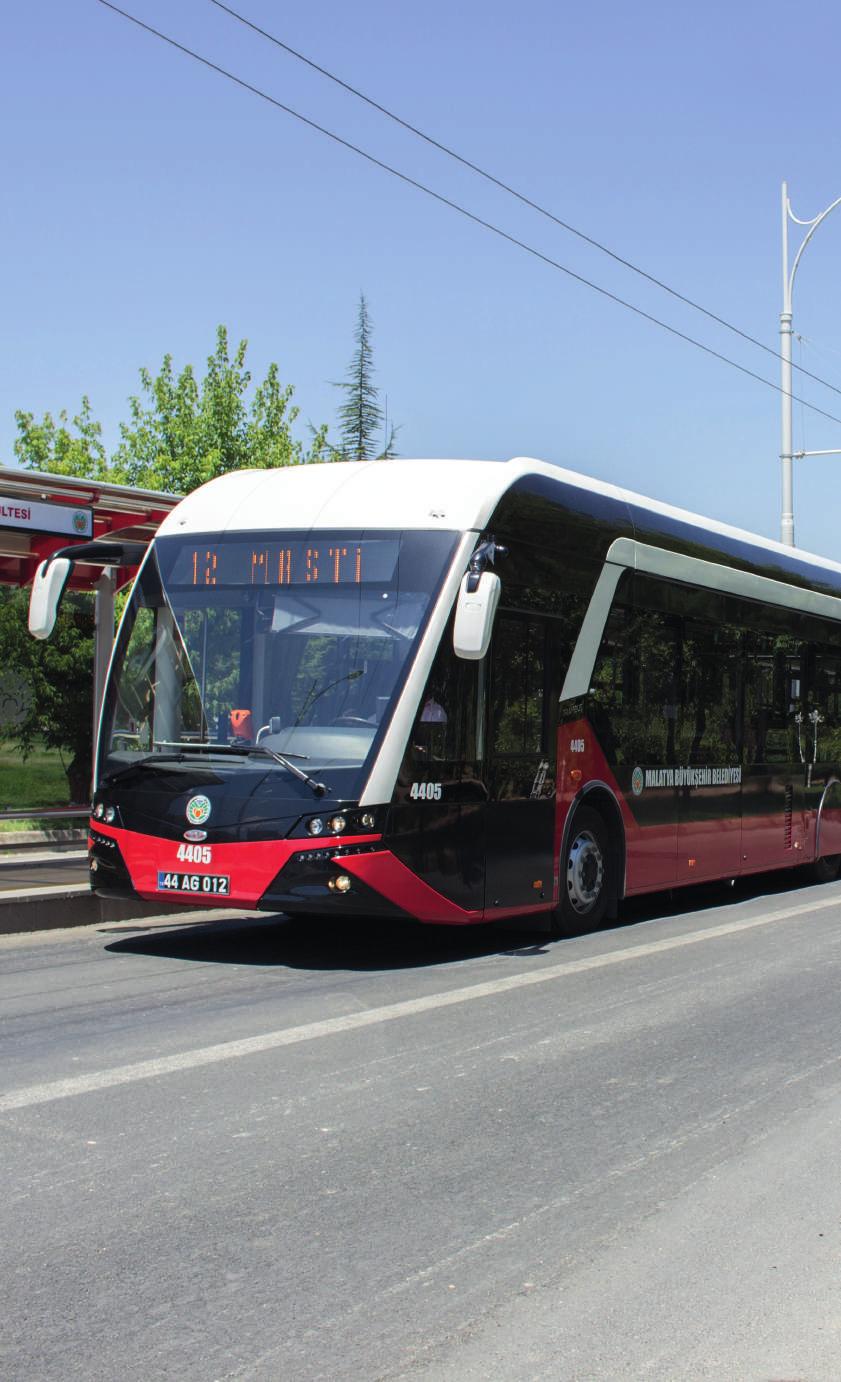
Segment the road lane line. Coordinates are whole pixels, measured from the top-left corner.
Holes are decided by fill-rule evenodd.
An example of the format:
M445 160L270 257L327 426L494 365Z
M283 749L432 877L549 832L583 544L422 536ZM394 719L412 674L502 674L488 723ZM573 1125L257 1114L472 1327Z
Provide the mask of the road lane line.
M680 935L545 967L541 969L379 1007L233 1041L14 1090L0 1097L0 1114L66 1098L211 1065L330 1036L352 1032L384 1023L491 997L559 979L749 931L773 923L798 918L833 907L841 909L841 897L837 893L831 897Z

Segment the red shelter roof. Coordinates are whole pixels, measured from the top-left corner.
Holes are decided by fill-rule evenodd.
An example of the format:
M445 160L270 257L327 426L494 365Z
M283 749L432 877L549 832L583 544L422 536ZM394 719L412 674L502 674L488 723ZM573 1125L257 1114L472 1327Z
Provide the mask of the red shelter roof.
M104 538L117 538L148 543L167 513L180 501L180 496L80 478L0 467L0 584L23 586L31 581L40 562L60 548ZM72 566L70 585L74 589L91 590L102 573L102 566L77 563ZM121 587L134 577L136 567L120 568L116 584Z

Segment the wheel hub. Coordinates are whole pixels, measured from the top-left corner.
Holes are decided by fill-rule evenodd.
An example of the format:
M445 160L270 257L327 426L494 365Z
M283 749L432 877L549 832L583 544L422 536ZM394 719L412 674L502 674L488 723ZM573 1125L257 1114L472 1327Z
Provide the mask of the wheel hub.
M569 901L576 912L583 914L589 912L599 899L604 879L604 860L600 846L593 834L585 830L577 834L569 850L566 883Z

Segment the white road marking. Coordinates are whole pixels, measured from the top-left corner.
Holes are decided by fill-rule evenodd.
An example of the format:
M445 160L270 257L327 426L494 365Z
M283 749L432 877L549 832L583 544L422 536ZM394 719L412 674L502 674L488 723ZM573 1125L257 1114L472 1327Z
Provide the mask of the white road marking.
M680 935L545 967L528 973L514 975L367 1010L233 1041L24 1088L0 1096L0 1113L11 1111L261 1053L309 1041L355 1031L388 1022L491 997L563 978L749 931L759 927L801 917L833 907L841 909L841 898L837 895Z

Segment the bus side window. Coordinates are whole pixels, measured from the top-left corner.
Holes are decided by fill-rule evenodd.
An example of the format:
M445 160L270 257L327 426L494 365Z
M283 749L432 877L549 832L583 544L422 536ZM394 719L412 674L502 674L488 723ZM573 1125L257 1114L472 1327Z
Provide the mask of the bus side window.
M676 732L680 701L679 680L681 656L680 619L655 610L641 609L636 611L633 646L641 667L641 693L639 711L639 726L642 738L638 759L652 763L674 764L676 760Z
M530 755L542 753L545 745L544 710L545 622L538 619L503 614L498 617L494 636L492 705L493 723L493 750L496 755Z
M682 763L690 765L715 765L735 762L738 755L741 646L739 631L728 625L717 627L688 618L683 625L682 658L682 675L678 757Z
M635 710L637 699L637 684L636 669L626 653L627 643L626 629L631 616L628 607L614 605L608 619L593 674L589 700L590 717L599 743L608 761L614 763L620 760L623 731L627 717Z
M676 726L679 704L678 675L680 654L679 621L674 616L651 609L619 604L611 611L596 664L590 698L590 705L595 731L609 762L620 764L674 764L676 751Z
M784 633L749 632L745 640L744 738L746 763L756 765L807 761L808 725L804 712L804 682L807 672L804 647L795 636ZM797 716L804 716L799 724Z
M804 716L803 735L808 744L807 761L820 761L837 763L841 756L841 649L819 644L815 649L815 663L813 676L811 680L811 713Z

